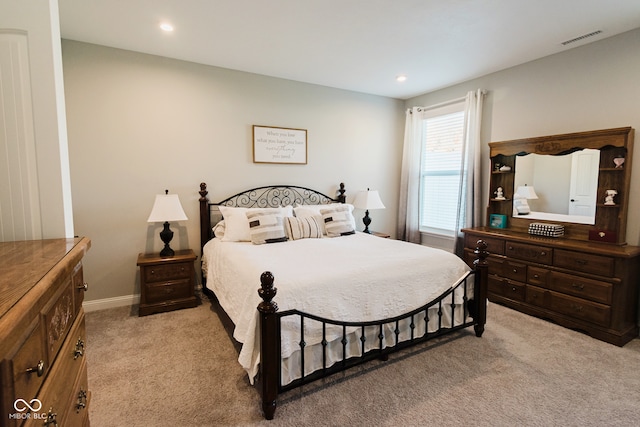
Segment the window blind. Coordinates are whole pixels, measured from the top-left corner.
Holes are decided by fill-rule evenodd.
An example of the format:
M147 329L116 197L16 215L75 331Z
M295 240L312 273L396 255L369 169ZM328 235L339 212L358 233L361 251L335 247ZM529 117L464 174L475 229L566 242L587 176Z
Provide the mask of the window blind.
M464 111L458 111L439 115L431 113L431 117L423 119L423 157L421 161L421 173L420 224L421 230L445 234L452 234L456 227L461 174L464 116ZM464 105L460 105L461 110Z

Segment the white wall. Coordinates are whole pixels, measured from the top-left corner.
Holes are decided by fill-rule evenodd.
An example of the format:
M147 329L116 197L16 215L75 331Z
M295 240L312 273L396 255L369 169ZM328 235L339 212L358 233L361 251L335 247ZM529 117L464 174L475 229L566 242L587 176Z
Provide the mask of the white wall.
M600 129L629 126L640 130L640 30L635 30L573 49L441 90L407 100L405 107L417 105L427 106L462 96L469 90L480 88L490 91L485 99L482 136L483 146L483 163L484 201L489 199L489 155L487 142ZM640 245L640 217L632 213L640 211L640 148L640 141L636 141L634 155L636 161L632 171L626 243Z
M172 226L175 233L171 246L175 249L190 248L199 251L198 186L201 181L208 183L210 199L215 201L252 187L271 184L295 184L310 187L333 195L342 180L346 184L348 200L352 200L357 190L378 189L387 209L372 212L372 229L394 234L404 125L403 101L234 71L67 40L62 43L69 137L75 233L92 238L92 249L85 259L85 275L90 285L86 300L92 300L131 295L139 292L136 262L137 253L160 251L162 244L158 236L161 227L145 223L156 195L166 189L178 194L189 220ZM308 129L308 165L254 164L252 160L252 128L253 124ZM360 229L363 212L355 211Z

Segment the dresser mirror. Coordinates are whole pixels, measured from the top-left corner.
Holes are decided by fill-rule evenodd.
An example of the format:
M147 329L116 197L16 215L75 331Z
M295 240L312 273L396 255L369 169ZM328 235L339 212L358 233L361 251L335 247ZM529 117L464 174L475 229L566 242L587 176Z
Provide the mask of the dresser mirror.
M526 200L531 210L524 215L514 207L512 216L517 218L526 215L530 219L535 219L595 225L600 149L582 149L567 154L555 155L548 155L531 153L515 157L515 166L514 187L515 191L524 186L534 189L535 198Z
M634 131L631 127L617 128L529 138L489 143L491 162L490 194L487 211L487 222L491 226L493 219L502 219L499 227L528 234L529 225L535 221L564 225L564 238L620 244L625 243L629 191L632 161Z

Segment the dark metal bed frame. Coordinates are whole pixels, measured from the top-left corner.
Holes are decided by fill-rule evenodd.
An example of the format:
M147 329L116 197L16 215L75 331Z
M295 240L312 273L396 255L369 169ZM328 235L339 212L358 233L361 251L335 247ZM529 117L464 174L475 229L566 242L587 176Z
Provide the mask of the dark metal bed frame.
M256 307L260 314L261 342L261 356L259 378L261 383L262 403L265 418L273 419L276 407L278 394L376 358L386 360L390 354L400 350L473 325L477 338L482 336L486 319L486 306L488 281L487 244L480 240L477 245L474 270L437 298L410 312L392 318L365 322L346 322L323 318L296 310L278 311L278 306L273 300L277 292L272 274L266 270L260 277L261 286L258 292L263 301ZM212 226L212 212L218 206L255 207L277 207L283 205L324 204L336 202L345 203L345 186L341 183L335 198L305 187L283 185L259 187L242 192L216 203L210 203L207 197L208 191L205 183L200 183L200 195L201 247L213 237ZM326 361L327 341L323 338L323 367L305 376L304 357L304 319L321 322L324 335L328 324L342 328L343 359L329 367ZM281 384L281 319L288 316L300 316L301 377L286 385ZM361 356L356 357L346 357L347 328L362 328ZM459 324L454 322L456 305L453 297L455 289L462 289L464 305L463 321ZM377 348L365 350L365 328L379 328ZM394 326L395 345L384 347L384 325ZM428 310L437 307L438 325L434 332L428 332ZM410 339L399 341L399 323L408 320L410 327ZM441 326L445 310L451 310L452 325L448 327ZM425 334L420 336L414 336L417 322L425 322ZM215 300L215 295L205 285L204 271L202 290L209 297ZM469 298L467 294L467 280L473 280L473 297ZM229 322L228 315L218 312L225 317L225 322ZM466 321L467 317L471 317L473 321Z

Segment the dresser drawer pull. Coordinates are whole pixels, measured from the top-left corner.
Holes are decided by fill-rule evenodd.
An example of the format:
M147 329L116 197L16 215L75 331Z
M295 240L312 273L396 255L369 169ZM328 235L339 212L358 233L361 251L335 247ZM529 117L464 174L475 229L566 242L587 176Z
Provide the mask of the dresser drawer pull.
M571 283L573 284L571 286L574 288L576 288L580 290L584 290L584 284Z
M585 265L587 264L587 260L581 259L576 259L575 261L576 263L581 265Z
M74 359L75 361L78 357L82 357L84 354L84 341L80 338L78 338L78 340L75 346L74 355Z
M517 273L518 272L517 268L514 268L513 271L513 273Z
M546 256L546 252L545 251L541 251L540 254L542 256Z
M49 426L58 427L57 420L57 413L54 413L52 408L50 408L47 414L47 418L44 420L43 425L45 427Z
M574 311L581 312L583 307L578 305L572 304L571 307Z
M76 413L79 413L81 409L86 408L87 396L87 391L82 389L79 390L76 406Z
M537 274L533 274L535 275L533 276L535 279L539 279L541 277Z
M512 287L512 291L515 292L517 291L516 287Z
M44 361L42 360L41 359L35 367L28 368L26 371L28 373L36 372L38 377L41 377L44 373Z
M88 289L88 283L86 282L82 283L84 284L78 285L76 289L85 291L85 293Z

